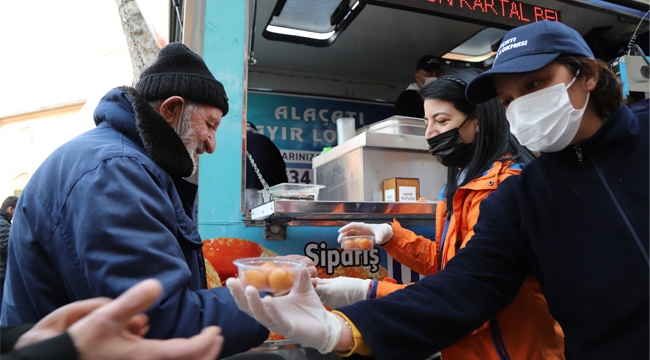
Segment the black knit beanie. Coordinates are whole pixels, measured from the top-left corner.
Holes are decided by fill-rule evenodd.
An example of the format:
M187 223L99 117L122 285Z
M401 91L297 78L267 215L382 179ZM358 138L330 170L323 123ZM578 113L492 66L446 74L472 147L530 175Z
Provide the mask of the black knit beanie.
M172 96L180 96L188 100L213 106L222 110L225 117L229 109L227 96L223 86L211 73L201 57L179 42L167 44L160 52L157 59L153 64L143 71L135 87L141 96L148 101L154 101L168 98Z

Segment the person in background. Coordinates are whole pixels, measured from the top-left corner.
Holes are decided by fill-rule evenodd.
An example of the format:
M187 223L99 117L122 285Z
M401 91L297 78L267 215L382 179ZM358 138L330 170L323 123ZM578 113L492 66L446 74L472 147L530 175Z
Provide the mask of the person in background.
M114 298L141 280L151 278L159 280L165 287L159 301L147 311L150 321L150 330L145 336L154 339L197 336L206 326L217 325L223 329L224 345L221 356L228 356L261 344L268 337L269 331L239 310L228 290L223 288L207 289L205 261L201 249L202 243L194 213L197 185L184 179L196 173L198 159L201 154L214 152L216 131L228 110L228 100L222 84L214 78L202 58L180 43L172 43L162 48L155 62L143 71L135 87L122 87L110 90L100 101L94 113L96 127L64 144L52 153L36 171L23 191L13 221L8 258L8 268L0 321L4 325L35 323L60 307L75 301L96 297Z
M7 253L9 237L13 215L18 199L16 196L8 196L3 202L0 207L0 305L1 307L5 275L6 277L7 259Z
M83 360L103 359L108 360L150 359L155 360L215 360L223 344L223 339L217 326L209 326L202 330L200 334L189 339L147 340L141 337L148 331L147 316L141 313L155 302L162 292L162 286L159 281L151 279L138 283L114 300L106 298L95 298L73 302L54 311L36 324L27 324L10 327L2 327L0 337L0 353L5 360L46 360L50 359Z
M421 92L424 99L426 136L431 154L448 169L447 186L441 191L437 205L435 242L402 227L396 219L390 224L371 224L352 222L341 228L339 238L351 235L370 235L396 260L423 275L435 274L444 269L449 260L468 243L474 233L473 229L479 215L479 203L497 190L498 186L509 177L520 173L523 166L533 160L533 155L518 142L510 132L504 109L495 98L478 105L470 104L465 97L465 90L470 80L482 72L477 69L464 69L442 76L437 81L422 88ZM468 336L441 352L442 360L453 359L498 360L507 358L518 359L564 359L562 330L550 314L538 281L533 277L528 277L512 303ZM369 298L382 297L407 285L383 281L341 277L330 279L317 279L316 290L324 304L333 308L351 304Z
M262 134L258 133L256 126L250 122L247 122L246 137L246 148L248 153L252 158L262 177L269 187L282 183L288 183L288 178L286 172L286 165L281 153L275 144L267 137ZM257 191L265 189L264 187L248 156L247 155L246 168L246 209L249 210L263 203L263 196Z
M482 201L473 237L446 265L441 272L382 298L359 302L329 312L324 309L307 273L303 271L296 289L284 297L261 299L253 287L243 288L238 280L230 279L227 284L240 307L277 333L290 335L293 340L324 352L372 354L375 359L421 359L460 340L511 303L528 277L533 276L538 280L551 313L565 333L565 354L567 359L646 359L650 357L649 266L649 137L648 112L634 114L623 103L620 83L605 63L594 58L593 53L578 32L559 22L541 21L516 28L507 33L499 48L492 68L476 77L467 85L466 96L471 103L482 103L496 96L505 108L511 131L523 145L542 154L523 169L519 176L512 176L499 185L498 190Z
M439 61L434 55L425 55L416 62L416 70L414 74L415 82L410 84L398 97L395 103L395 115L399 115L417 118L424 118L423 101L424 101L420 93L420 89L426 85L436 80L443 73Z

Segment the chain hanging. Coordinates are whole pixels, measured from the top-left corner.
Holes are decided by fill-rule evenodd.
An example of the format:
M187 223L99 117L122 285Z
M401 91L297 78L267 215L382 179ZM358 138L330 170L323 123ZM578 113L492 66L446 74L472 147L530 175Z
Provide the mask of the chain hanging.
M268 193L270 188L269 187L267 183L263 178L261 173L258 168L254 160L251 155L248 151L246 151L246 155L248 159L249 159L254 170L260 181L263 186L265 193Z

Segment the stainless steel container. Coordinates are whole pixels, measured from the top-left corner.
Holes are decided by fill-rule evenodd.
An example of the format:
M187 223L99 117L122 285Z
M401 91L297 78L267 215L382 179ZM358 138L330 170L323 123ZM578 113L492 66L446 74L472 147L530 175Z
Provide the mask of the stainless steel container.
M394 116L361 128L357 131L357 135L364 132L393 134L400 135L405 135L422 136L424 137L426 129L423 119L401 116Z
M418 178L420 185L420 196L428 200L436 200L446 180L446 168L435 160L428 152L428 145L424 137L424 124L422 120L404 117L391 117L360 130L358 135L333 149L314 158L312 164L317 184L326 185L319 193L319 200L358 201L382 201L381 184L383 180L396 177Z

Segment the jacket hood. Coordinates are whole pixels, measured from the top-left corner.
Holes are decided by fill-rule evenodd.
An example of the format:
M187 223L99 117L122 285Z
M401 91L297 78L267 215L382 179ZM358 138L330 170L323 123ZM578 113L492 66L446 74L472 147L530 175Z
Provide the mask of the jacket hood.
M111 90L101 99L94 113L94 121L97 126L103 123L107 123L121 133L142 146L151 159L172 176L189 177L195 168L192 159L181 139L176 132L159 113L154 110L144 98L132 87L123 86Z

